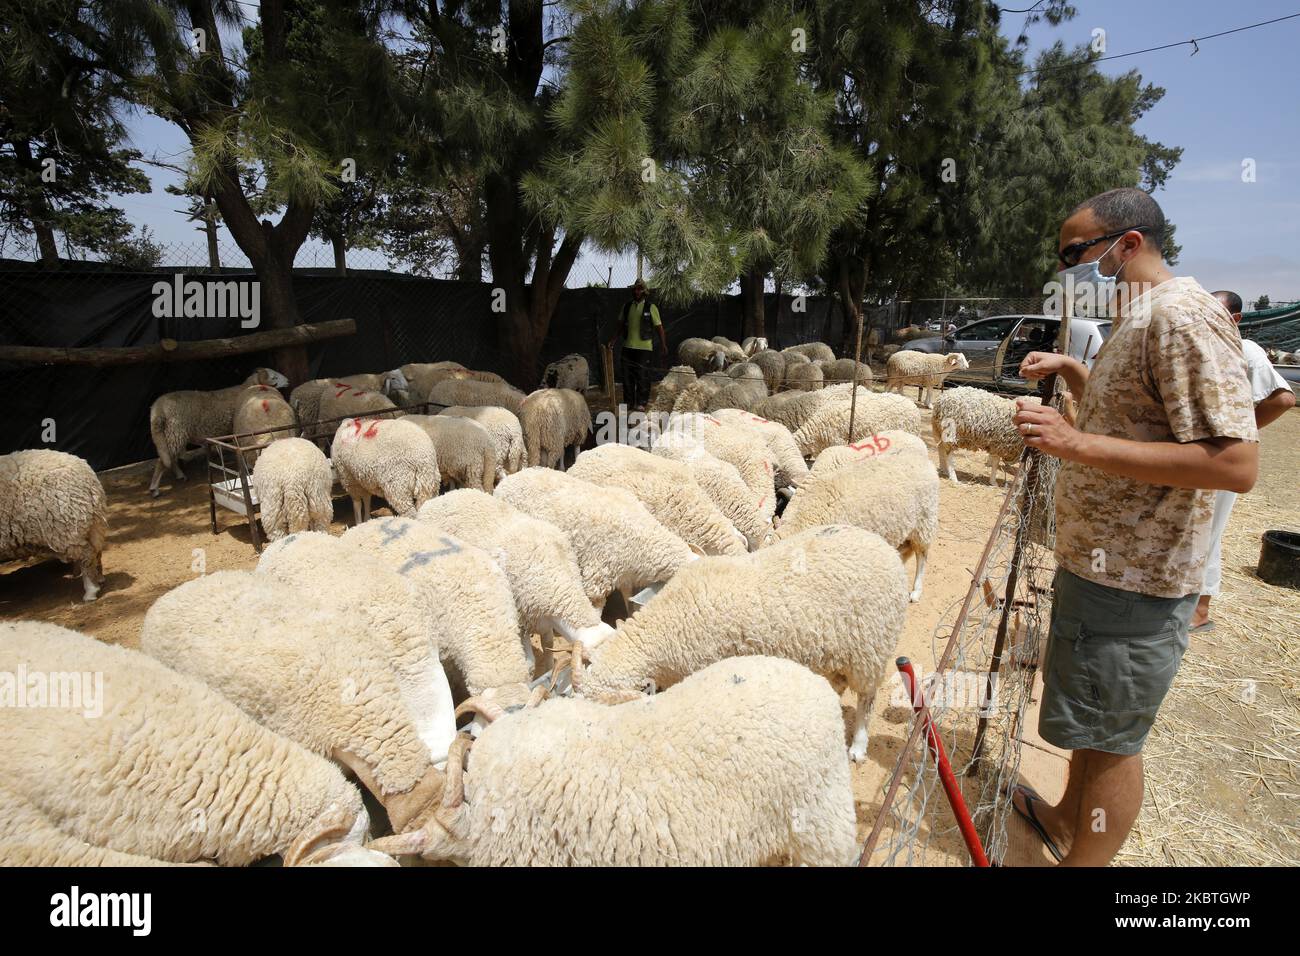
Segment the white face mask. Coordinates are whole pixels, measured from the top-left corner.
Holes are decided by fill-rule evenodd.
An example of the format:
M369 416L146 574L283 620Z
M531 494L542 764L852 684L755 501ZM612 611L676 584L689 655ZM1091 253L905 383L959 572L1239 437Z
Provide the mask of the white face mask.
M1114 313L1112 307L1118 276L1126 263L1122 264L1114 275L1106 276L1100 272L1100 261L1121 239L1117 239L1097 259L1072 266L1058 273L1058 280L1062 285L1067 297L1073 296L1073 315L1083 318L1113 317Z

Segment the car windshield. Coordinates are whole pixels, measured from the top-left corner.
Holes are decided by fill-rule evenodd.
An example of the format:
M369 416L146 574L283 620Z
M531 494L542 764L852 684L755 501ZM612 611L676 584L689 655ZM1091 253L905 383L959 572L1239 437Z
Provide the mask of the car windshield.
M952 336L955 341L1000 340L1006 336L1014 325L1019 321L1019 317L1012 316L986 320L974 323L957 330Z

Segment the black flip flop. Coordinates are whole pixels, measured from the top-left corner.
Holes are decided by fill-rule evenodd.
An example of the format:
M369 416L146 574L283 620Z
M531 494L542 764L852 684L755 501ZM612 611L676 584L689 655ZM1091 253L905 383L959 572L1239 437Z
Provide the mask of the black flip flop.
M1021 811L1012 800L1012 806L1015 811L1038 835L1048 850L1058 863L1063 860L1063 855L1034 813L1033 806L1034 801L1045 802L1041 796L1031 787L1022 784L1018 784L1012 788L1011 794L1013 798L1016 791L1020 791L1024 799L1025 811Z

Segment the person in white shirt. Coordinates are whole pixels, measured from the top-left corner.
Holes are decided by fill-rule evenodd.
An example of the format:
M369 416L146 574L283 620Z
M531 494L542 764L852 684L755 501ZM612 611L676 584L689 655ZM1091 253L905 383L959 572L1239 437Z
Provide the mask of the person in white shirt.
M1276 372L1263 349L1255 342L1243 338L1242 342L1255 408L1256 426L1260 429L1273 422L1296 404L1296 398L1287 381ZM1209 615L1211 599L1220 592L1222 572L1221 553L1222 536L1237 496L1235 492L1219 490L1216 494L1210 544L1202 593L1190 622L1189 631L1212 631L1215 626ZM1243 304L1241 297L1232 291L1218 291L1213 294L1230 314L1234 323L1240 323Z

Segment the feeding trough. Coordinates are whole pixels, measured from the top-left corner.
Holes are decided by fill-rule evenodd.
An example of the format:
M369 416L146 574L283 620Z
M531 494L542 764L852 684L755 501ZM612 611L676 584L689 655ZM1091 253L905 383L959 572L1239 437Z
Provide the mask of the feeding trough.
M1260 578L1269 584L1296 589L1300 589L1300 533L1280 530L1268 530L1262 536L1262 546L1257 572Z

